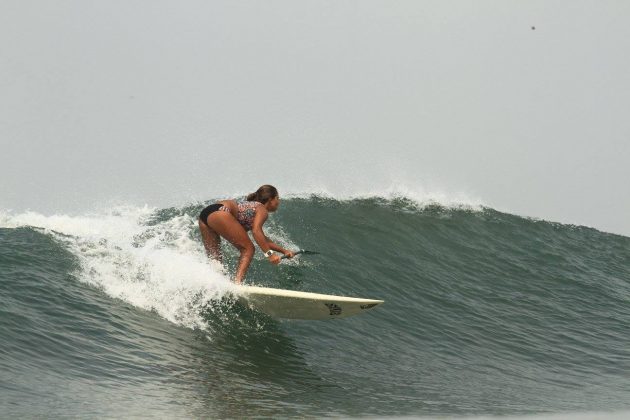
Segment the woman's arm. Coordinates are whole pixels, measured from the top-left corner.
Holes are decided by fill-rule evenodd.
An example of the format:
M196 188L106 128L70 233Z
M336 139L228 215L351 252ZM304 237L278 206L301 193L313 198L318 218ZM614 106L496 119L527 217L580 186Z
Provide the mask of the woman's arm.
M262 227L268 216L268 212L263 206L259 206L256 211L256 212L252 226L252 232L254 239L264 254L265 253L270 250L276 250L268 243L267 239L262 230ZM275 255L268 256L268 260L273 264L278 264L281 260L279 255Z
M265 253L269 250L279 252L289 257L293 257L293 253L276 244L268 239L264 233L262 227L268 216L268 211L262 206L257 209L252 226L252 231L254 239L259 246L263 253Z

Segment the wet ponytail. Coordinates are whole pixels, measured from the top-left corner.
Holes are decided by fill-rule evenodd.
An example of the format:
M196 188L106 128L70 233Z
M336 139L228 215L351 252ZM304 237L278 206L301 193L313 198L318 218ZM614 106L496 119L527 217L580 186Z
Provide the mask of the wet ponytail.
M276 188L270 185L264 185L259 187L257 191L248 195L246 199L248 201L255 201L259 202L263 204L267 203L268 201L278 196L278 192Z

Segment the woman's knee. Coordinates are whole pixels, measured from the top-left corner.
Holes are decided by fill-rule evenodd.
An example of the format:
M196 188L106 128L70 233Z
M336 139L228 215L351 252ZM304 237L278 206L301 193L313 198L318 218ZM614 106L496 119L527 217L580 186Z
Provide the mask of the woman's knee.
M241 254L241 256L246 256L250 257L253 256L255 249L253 243L249 242L248 243L244 243L239 245L238 247Z

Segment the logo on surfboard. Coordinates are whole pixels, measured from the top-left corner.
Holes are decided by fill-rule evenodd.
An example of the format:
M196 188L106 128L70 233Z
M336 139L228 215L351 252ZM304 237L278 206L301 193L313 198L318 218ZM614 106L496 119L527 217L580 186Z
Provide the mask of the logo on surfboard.
M330 315L340 315L342 312L342 308L339 306L333 303L325 303L324 305L329 309L330 313Z

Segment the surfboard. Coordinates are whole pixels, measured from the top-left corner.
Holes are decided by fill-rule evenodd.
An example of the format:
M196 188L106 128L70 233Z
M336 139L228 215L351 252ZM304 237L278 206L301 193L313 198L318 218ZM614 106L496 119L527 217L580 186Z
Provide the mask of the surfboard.
M235 285L235 295L241 304L276 318L315 320L321 320L343 318L360 314L365 312L383 303L383 300L365 299L361 298L330 295L255 286Z

